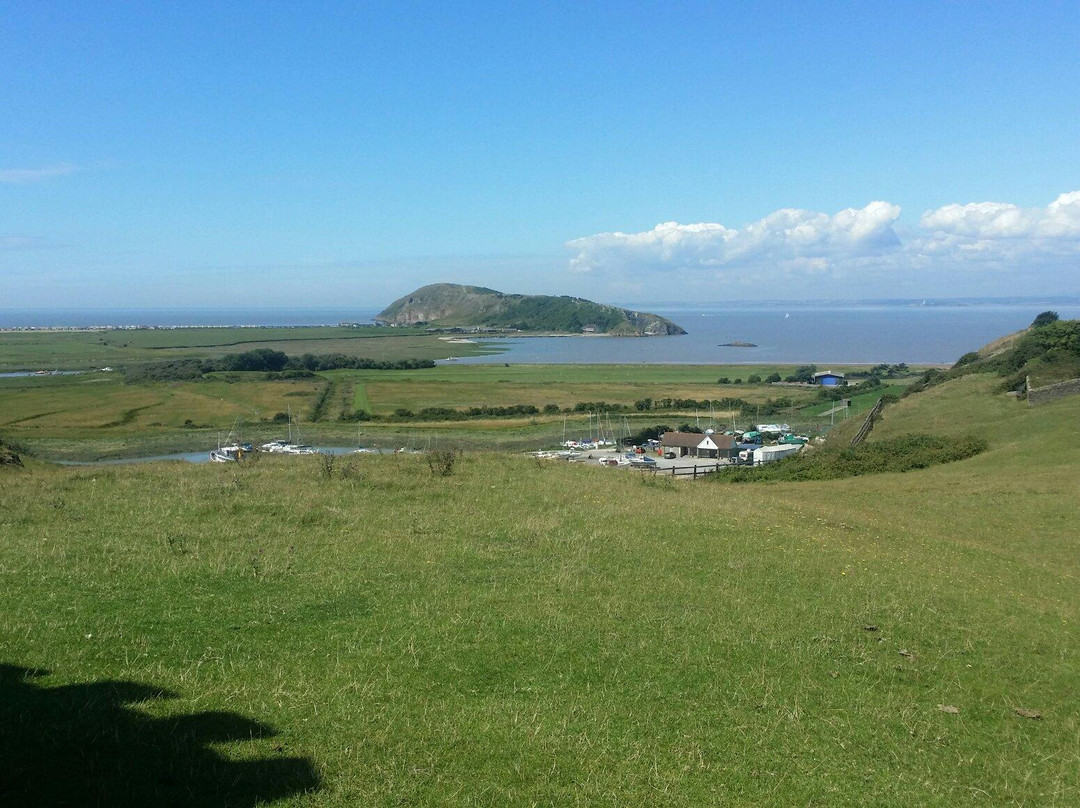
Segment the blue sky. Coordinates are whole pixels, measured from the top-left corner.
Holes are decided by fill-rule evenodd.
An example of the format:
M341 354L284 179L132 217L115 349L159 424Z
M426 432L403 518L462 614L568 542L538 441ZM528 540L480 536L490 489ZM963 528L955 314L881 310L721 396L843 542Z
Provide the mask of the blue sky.
M380 305L425 282L458 281L517 291L582 295L612 301L1044 294L1080 294L1080 3L515 4L377 3L152 4L52 3L0 3L0 307Z

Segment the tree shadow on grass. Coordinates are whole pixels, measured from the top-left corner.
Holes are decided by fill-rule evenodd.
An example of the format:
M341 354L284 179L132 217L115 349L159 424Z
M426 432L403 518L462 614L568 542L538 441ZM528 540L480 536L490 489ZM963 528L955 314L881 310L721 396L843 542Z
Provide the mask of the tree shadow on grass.
M38 681L49 672L0 664L0 806L155 806L182 808L200 806L249 806L316 789L320 781L309 758L283 756L281 746L267 746L273 757L241 761L227 760L207 745L214 743L273 738L274 728L234 713L210 712L163 718L152 717L128 706L151 700L177 697L164 689L131 682L110 681L45 688Z

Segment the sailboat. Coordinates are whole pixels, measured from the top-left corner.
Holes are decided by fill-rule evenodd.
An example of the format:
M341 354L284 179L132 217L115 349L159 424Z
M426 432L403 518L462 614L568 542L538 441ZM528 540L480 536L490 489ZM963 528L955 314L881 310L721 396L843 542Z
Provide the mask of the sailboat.
M271 453L292 454L316 454L317 450L313 447L294 442L293 437L294 420L290 406L288 410L288 440L277 440L266 443L260 446L260 451ZM299 425L296 423L296 440L300 439Z
M243 459L246 454L254 450L250 444L243 443L240 434L241 420L238 416L226 439L226 445L222 446L219 433L218 447L210 452L210 460L214 462L238 462Z

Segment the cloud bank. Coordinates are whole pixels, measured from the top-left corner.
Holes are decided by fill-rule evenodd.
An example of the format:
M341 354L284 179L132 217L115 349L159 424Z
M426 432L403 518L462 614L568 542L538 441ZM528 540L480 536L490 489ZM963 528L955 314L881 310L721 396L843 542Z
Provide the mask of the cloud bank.
M948 205L924 213L915 228L903 228L898 221L901 211L897 205L880 201L830 214L798 209L783 209L738 229L715 223L681 224L670 221L640 233L600 233L566 242L574 253L569 266L574 272L639 278L669 273L737 282L774 280L782 277L811 276L826 278L902 276L939 270L945 272L1037 270L1063 266L1080 280L1080 193L1064 193L1044 208L1025 209L1009 203L986 202Z
M39 182L73 173L78 170L77 166L66 163L62 163L51 166L29 169L25 168L15 169L0 169L0 183L24 185Z

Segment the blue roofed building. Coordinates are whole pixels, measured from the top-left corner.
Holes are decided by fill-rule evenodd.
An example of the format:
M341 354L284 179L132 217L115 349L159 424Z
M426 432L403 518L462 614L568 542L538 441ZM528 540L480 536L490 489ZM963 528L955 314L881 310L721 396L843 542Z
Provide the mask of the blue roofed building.
M813 378L814 383L823 386L846 386L846 381L844 373L835 373L830 370L814 373Z

